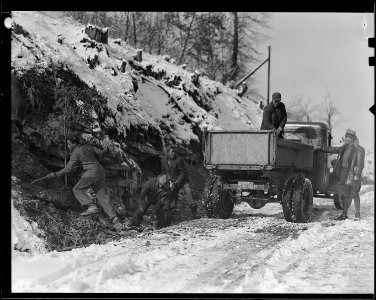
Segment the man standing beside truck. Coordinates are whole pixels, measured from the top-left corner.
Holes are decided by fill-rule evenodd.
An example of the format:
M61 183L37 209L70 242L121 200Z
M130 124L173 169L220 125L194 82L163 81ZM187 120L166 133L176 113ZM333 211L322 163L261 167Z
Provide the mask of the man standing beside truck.
M352 161L350 166L349 173L346 183L352 185L351 193L349 203L349 207L353 198L354 200L355 212L355 216L354 220L356 221L360 220L360 200L359 193L361 186L361 175L364 165L365 153L365 149L359 145L359 141L356 137L354 141L355 152L354 157Z
M284 103L281 102L281 95L278 91L272 94L272 102L266 105L263 110L263 117L261 126L260 130L272 130L275 135L280 138L283 138L284 132L284 127L287 121L287 114Z
M339 196L343 199L342 207L343 205L343 211L341 215L336 218L336 220L344 220L348 218L347 213L349 207L351 203L352 191L353 187L352 183L354 178L350 178L352 173L354 175L353 169L350 173L351 168L355 166L355 162L354 161L356 149L354 145L354 142L356 138L356 132L350 129L349 128L346 132L344 140L344 145L340 147L322 147L321 151L325 152L334 153L339 153L338 157L334 166L333 172L334 178L339 179Z

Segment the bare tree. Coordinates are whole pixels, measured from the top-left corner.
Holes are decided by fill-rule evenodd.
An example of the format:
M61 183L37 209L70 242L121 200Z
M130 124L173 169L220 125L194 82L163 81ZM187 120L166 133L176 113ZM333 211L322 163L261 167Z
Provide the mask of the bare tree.
M301 122L311 122L315 109L312 105L312 100L310 99L306 99L305 100L303 96L298 96L293 100L292 104L287 107L287 115L289 120Z
M135 13L134 11L132 15L133 23L133 36L134 42L134 46L135 48L137 44L136 29L136 24L135 17Z
M232 48L231 68L234 70L231 75L230 80L235 80L237 76L238 70L237 65L238 67L238 58L239 42L239 38L238 33L239 35L238 21L239 21L237 12L233 12L233 39L232 44L233 50Z
M331 96L331 92L327 92L325 96L324 97L324 105L322 109L323 111L322 116L320 119L324 121L328 126L331 132L332 132L334 126L337 123L335 119L340 113L340 112L335 102Z
M195 18L196 13L194 11L192 14L191 20L189 24L188 30L186 34L186 38L185 39L184 44L181 55L180 56L179 60L179 64L181 64L184 58L185 53L188 41L189 41L191 33L191 29L192 29L193 22Z
M128 41L128 33L130 25L128 24L130 23L129 18L129 12L126 12L126 18L125 31L124 40L127 41Z

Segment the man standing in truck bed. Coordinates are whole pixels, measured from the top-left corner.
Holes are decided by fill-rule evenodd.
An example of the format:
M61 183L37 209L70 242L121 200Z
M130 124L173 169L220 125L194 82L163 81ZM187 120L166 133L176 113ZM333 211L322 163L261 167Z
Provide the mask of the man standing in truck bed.
M182 157L177 157L175 153L174 149L172 145L167 147L167 157L162 157L161 159L162 173L167 175L173 183L171 189L171 196L170 201L176 205L178 198L179 189L183 188L185 192L185 197L191 210L193 220L200 218L197 214L197 203L193 198L191 193L191 189L185 163Z
M272 94L272 102L268 104L264 107L263 117L261 126L260 130L272 130L278 138L283 138L284 132L284 127L287 121L287 115L286 111L285 106L281 101L281 95L278 91Z

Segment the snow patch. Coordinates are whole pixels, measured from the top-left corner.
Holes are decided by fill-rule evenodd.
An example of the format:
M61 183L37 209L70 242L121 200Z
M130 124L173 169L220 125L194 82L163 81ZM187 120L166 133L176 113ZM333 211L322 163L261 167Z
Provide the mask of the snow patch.
M23 218L20 214L18 210L14 208L13 201L12 202L12 233L11 231L12 245L13 249L18 249L13 251L21 250L19 251L28 251L33 254L40 253L47 253L45 242L40 238L36 235L43 235L43 233L38 227L37 223L35 222L30 223Z

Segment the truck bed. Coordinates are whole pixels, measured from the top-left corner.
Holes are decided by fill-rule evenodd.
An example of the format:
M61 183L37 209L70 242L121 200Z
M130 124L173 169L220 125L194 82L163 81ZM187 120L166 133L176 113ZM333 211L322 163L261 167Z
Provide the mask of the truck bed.
M277 140L271 131L261 130L259 131L207 131L205 137L205 149L204 153L205 159L205 164L208 169L248 170L258 170L262 169L267 170L290 167L301 170L309 171L313 169L313 146L294 141L281 139Z

